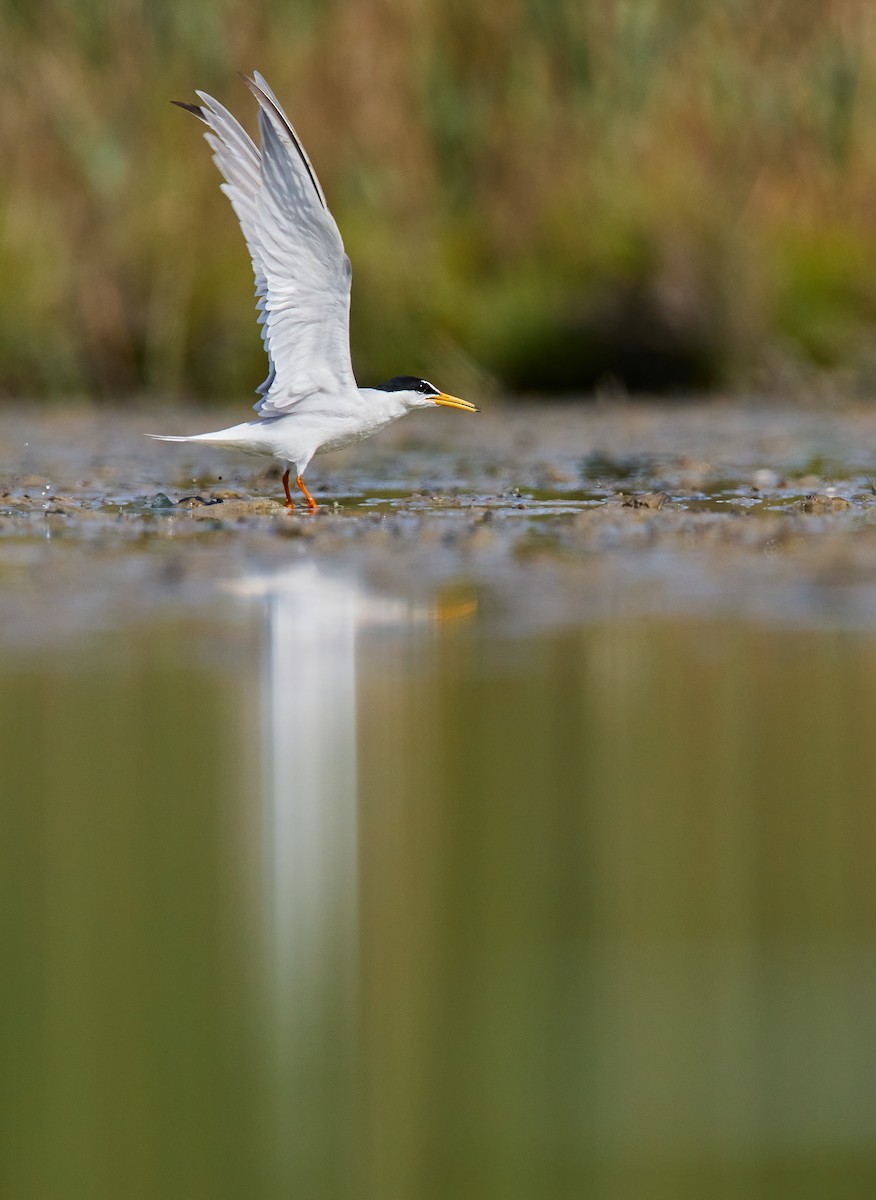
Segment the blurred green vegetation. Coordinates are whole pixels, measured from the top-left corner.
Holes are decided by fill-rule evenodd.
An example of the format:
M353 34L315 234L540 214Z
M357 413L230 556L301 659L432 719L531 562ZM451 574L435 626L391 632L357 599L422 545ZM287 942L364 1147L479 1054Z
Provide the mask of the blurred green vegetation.
M208 89L253 127L253 104L235 71L260 68L283 100L314 160L354 263L353 343L356 371L364 384L404 371L433 375L453 389L583 392L592 389L682 390L724 386L792 391L824 377L864 391L876 384L876 14L863 0L610 0L566 4L553 0L286 0L175 0L0 0L0 156L0 392L9 396L79 394L248 395L264 375L245 248L197 126L166 102Z

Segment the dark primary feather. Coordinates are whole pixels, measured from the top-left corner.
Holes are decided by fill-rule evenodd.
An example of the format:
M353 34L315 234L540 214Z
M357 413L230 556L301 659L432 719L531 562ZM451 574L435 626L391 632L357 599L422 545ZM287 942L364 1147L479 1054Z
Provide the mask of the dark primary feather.
M196 104L174 100L169 102L193 114L206 123L202 107Z

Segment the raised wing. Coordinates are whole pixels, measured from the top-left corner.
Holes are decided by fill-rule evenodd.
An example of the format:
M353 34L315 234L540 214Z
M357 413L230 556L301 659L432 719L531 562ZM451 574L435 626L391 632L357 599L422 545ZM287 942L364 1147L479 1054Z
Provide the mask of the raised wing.
M246 81L259 103L260 151L234 117L217 100L199 91L200 106L181 104L209 125L206 137L225 182L222 186L237 216L252 259L259 317L270 369L255 407L262 415L280 415L305 396L318 391L345 390L355 385L349 350L349 314L351 269L338 228L328 209L319 182L294 129L264 79L257 73Z

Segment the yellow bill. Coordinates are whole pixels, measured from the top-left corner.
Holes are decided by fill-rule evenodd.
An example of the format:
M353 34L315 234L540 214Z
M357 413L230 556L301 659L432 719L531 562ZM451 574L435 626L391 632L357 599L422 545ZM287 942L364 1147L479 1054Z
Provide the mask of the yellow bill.
M477 406L470 402L444 393L434 397L434 402L439 405L458 409L470 412L479 412L481 411Z

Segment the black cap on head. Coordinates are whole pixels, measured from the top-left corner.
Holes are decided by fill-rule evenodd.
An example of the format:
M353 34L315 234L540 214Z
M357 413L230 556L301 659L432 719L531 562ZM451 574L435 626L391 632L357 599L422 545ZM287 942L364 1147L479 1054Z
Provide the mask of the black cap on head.
M441 395L440 390L426 380L408 375L397 376L382 384L377 386L376 390L382 390L390 392L397 391L412 391L419 392L425 395Z

